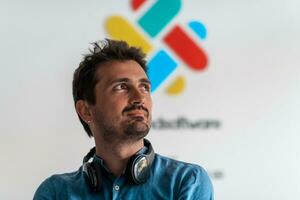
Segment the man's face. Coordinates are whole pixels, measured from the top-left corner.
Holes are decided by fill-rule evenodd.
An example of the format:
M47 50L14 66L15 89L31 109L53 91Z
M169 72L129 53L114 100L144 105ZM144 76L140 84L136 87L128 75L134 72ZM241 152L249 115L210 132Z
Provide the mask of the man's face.
M103 64L97 71L98 82L95 87L94 93L95 91L96 103L92 107L93 122L95 130L95 134L100 134L101 137L108 142L121 142L136 141L141 139L147 135L151 126L152 100L150 94L150 83L145 72L139 64L131 59L127 61L114 61Z

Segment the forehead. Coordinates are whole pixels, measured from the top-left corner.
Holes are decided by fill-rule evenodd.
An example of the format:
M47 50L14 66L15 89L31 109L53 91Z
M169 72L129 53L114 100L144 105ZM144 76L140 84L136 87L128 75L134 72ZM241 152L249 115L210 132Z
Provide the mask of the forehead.
M135 61L133 60L127 60L123 61L110 61L101 65L97 70L96 74L98 82L109 82L114 80L115 79L126 78L132 81L137 81L141 79L148 79L146 74L142 67Z

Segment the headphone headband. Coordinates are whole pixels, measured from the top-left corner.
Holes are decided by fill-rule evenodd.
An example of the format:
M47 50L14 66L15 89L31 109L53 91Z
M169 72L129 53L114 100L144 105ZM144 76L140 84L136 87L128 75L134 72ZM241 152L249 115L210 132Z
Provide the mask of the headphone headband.
M153 148L149 140L145 139L144 140L144 144L148 149L146 154L144 154L146 157L150 165L151 165L154 159L155 155Z
M83 164L87 162L95 155L96 151L96 147L94 147L91 149L90 150L83 159Z

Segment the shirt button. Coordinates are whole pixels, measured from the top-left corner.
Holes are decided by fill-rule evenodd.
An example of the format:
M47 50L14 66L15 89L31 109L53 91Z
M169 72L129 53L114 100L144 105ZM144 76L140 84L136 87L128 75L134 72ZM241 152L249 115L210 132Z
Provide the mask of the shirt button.
M114 188L117 192L120 188L118 185L115 185Z

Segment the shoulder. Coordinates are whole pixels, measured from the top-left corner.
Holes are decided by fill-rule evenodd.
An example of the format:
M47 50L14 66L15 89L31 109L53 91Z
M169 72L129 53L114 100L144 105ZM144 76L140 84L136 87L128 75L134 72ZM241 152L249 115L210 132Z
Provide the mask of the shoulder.
M73 184L77 181L81 179L82 174L81 172L81 168L78 170L73 172L60 174L55 174L51 176L44 181L47 184L51 184L55 187L64 185L68 185Z
M42 182L39 186L34 195L34 200L50 200L55 199L55 198L61 191L59 190L65 190L67 186L68 187L72 187L72 185L76 184L81 178L81 169L78 170L73 172L60 174L55 174L49 177Z
M155 158L154 163L156 170L154 171L158 171L161 176L165 176L166 175L175 181L176 187L175 187L177 191L175 192L177 197L176 199L194 199L213 200L213 189L211 181L205 169L198 165L184 162L176 160L156 154Z
M161 168L165 168L167 170L172 170L176 172L178 172L177 171L185 174L188 173L197 174L200 176L207 176L207 173L204 168L198 165L190 163L180 161L167 157L157 154L156 154L154 162L154 165Z

